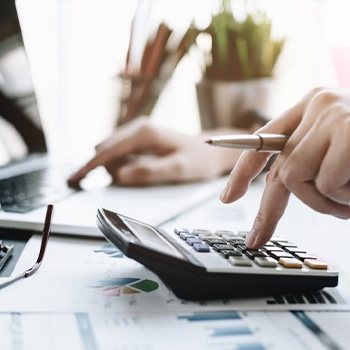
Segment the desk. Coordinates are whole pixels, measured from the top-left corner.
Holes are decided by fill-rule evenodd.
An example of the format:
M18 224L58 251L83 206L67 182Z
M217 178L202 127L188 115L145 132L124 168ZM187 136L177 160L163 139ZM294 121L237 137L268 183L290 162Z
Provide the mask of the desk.
M178 300L155 275L136 262L126 258L102 239L81 239L70 237L51 237L43 266L36 275L0 292L0 338L6 346L1 349L16 348L13 344L23 343L23 349L71 348L78 349L248 349L260 350L270 348L283 349L347 349L350 339L347 328L350 321L349 274L345 273L350 270L347 256L348 222L335 220L312 212L293 198L279 229L284 235L306 246L311 246L342 269L340 288L330 291L337 299L337 304L330 304L325 297L323 303L315 304L295 304L286 298L283 303L271 304L271 298L266 298L234 301L230 300L194 303ZM165 225L166 230L178 226L220 228L247 229L255 213L263 185L257 181L243 200L231 205L223 205L215 198L180 216ZM16 271L21 271L32 263L38 250L40 237L33 236L29 241L16 267ZM343 244L330 246L330 237Z

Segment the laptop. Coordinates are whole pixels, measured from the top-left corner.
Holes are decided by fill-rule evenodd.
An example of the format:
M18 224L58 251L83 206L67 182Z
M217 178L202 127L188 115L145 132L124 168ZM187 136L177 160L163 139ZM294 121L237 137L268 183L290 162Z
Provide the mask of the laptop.
M68 234L100 236L95 220L98 207L108 208L126 215L136 217L156 225L216 193L219 188L212 183L202 183L171 186L161 186L146 188L124 188L113 186L98 188L87 191L75 191L67 187L66 180L70 170L64 165L51 165L48 153L29 65L26 54L14 0L1 0L0 5L0 205L0 227L34 230L41 230L45 212L45 206L49 203L56 203L52 232Z

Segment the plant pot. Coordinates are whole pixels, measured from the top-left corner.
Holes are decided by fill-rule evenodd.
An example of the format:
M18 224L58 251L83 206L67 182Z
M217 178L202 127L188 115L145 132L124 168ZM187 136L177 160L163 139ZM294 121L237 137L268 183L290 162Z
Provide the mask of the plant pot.
M265 116L267 112L269 98L272 84L272 80L268 78L243 81L217 81L203 80L196 84L196 88L201 126L203 130L226 127L231 127L249 129L256 125L265 124L267 120Z

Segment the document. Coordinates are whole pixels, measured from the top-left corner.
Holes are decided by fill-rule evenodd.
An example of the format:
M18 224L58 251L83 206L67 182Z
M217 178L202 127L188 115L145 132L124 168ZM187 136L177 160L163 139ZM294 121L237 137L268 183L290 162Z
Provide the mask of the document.
M147 312L108 314L72 313L64 314L24 314L18 313L0 314L0 330L1 348L8 349L58 349L93 350L102 349L107 350L112 349L135 350L145 349L150 350L179 349L204 350L263 350L267 349L302 350L316 349L321 350L334 350L347 349L350 341L350 336L346 326L350 323L350 312L309 312L299 311L295 312L205 311L184 312L180 311L173 313Z
M39 271L31 277L20 281L15 284L0 291L0 312L50 312L97 313L150 312L156 309L160 312L223 310L350 310L350 299L345 288L331 288L318 292L305 294L276 296L257 298L193 302L185 301L177 298L157 276L135 261L125 257L120 251L103 240L82 240L71 238L51 237L43 264ZM15 269L14 274L24 271L35 261L40 243L40 237L34 236L28 243Z

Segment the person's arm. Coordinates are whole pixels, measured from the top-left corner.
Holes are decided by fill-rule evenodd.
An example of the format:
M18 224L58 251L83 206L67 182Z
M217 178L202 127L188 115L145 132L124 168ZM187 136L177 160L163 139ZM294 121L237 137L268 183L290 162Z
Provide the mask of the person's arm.
M297 104L288 110L279 118L268 123L258 132L284 134L291 135L284 149L278 156L267 176L265 188L259 210L250 233L246 240L247 247L255 249L266 243L272 235L287 206L290 194L292 193L314 210L344 219L350 219L350 91L346 90L341 91L320 89L315 89L306 96ZM271 154L251 151L245 151L231 172L229 181L221 196L221 200L225 203L230 203L242 197L247 190L251 182L262 170L266 164Z
M210 179L229 172L239 157L241 151L211 147L204 142L210 135L239 132L244 130L224 129L203 133L197 136L189 136L166 129L153 126L149 121L143 118L138 119L119 128L107 139L96 147L96 155L67 180L71 186L77 186L82 179L91 171L99 166L104 166L112 176L115 183L129 186L181 182Z

